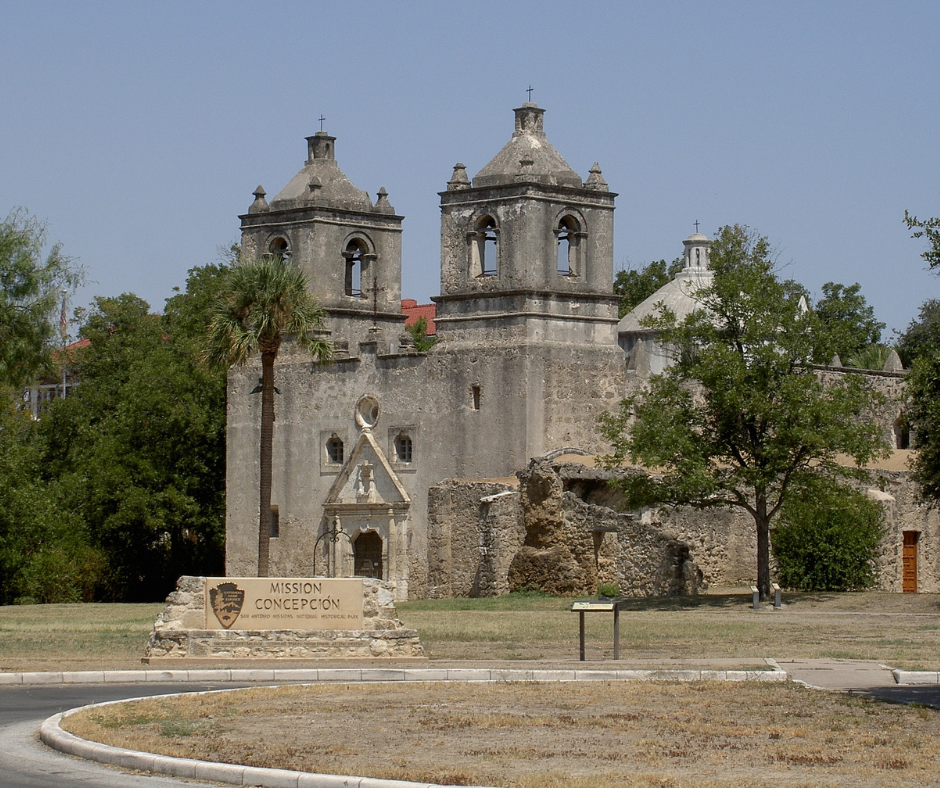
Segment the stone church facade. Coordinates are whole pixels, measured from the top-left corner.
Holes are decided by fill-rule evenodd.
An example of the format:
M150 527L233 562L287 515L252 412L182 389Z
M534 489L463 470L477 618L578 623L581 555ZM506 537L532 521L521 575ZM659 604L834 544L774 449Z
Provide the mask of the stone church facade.
M607 450L595 426L599 412L615 409L626 392L661 364L654 339L628 321L619 325L613 285L613 219L615 198L596 163L583 180L546 139L543 109L530 102L515 110L515 127L507 144L473 177L458 163L441 196L441 281L436 303L437 342L429 352L416 352L401 311L401 220L382 188L374 201L350 182L335 160L335 139L322 131L307 139L308 158L300 171L269 203L260 185L242 222L242 248L248 255L277 254L306 271L316 298L328 313L328 337L336 347L334 363L320 368L286 344L278 357L270 573L281 576L372 576L394 583L397 598L502 593L535 580L545 569L570 579L568 592L594 591L598 582L619 582L626 591L641 593L692 593L707 582L741 581L732 565L748 550L747 532L716 538L708 523L694 526L702 546L649 514L613 516L592 470L561 473L579 482L551 481L551 473L525 471L533 458L587 457ZM249 365L229 372L226 570L230 576L251 576L257 572L259 397L254 394L260 367ZM707 238L693 235L686 243L687 279L707 278ZM714 558L733 551L734 562Z

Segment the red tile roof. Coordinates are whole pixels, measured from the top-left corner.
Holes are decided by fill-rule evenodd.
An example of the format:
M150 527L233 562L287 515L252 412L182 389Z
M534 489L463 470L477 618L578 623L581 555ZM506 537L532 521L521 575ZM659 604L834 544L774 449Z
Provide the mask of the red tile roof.
M402 299L401 303L402 313L406 315L405 327L409 327L418 321L419 318L424 317L427 322L427 336L433 336L436 332L436 327L434 321L436 314L436 304L423 304L419 305L415 299Z
M87 338L83 338L69 344L62 348L53 351L53 360L58 363L64 360L70 361L74 361L74 352L90 345L91 341Z

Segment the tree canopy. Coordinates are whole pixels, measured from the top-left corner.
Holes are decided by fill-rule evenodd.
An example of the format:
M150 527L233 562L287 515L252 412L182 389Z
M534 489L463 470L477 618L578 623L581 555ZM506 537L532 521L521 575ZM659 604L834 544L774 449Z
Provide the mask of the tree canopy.
M932 269L940 269L940 218L931 218L924 220L920 220L905 210L905 222L910 230L914 230L911 237L917 239L926 238L930 247L922 253L922 258L928 263L928 267Z
M885 324L875 318L874 310L867 302L858 283L848 286L828 281L822 287L823 297L813 306L816 316L824 325L828 333L832 352L827 359L818 355L815 359L816 363L825 364L829 362L833 355L837 354L843 362L856 356L868 347L879 343ZM820 348L821 353L824 349L827 353L829 348Z
M164 598L180 574L218 574L224 569L225 374L202 366L198 353L216 294L227 267L214 265L191 270L186 291L169 298L163 316L152 313L148 304L132 294L96 299L91 309L81 314L80 336L90 342L77 350L74 361L80 383L67 399L55 399L37 422L11 416L0 438L0 596L4 602L28 599L47 602L89 600L152 601Z
M839 462L847 456L859 467L888 450L879 428L863 418L875 399L861 375L847 375L837 384L825 385L811 365L820 353L830 355L836 339L825 322L801 307L802 285L776 276L768 240L741 226L721 228L709 252L713 283L696 294L702 307L680 322L668 309L647 324L661 333L660 341L671 350L673 363L644 390L623 401L619 413L601 418L601 428L614 450L604 461L611 468L628 459L654 471L650 475L631 476L617 483L636 506L662 503L741 508L753 518L757 534L757 582L764 599L770 592L769 530L786 499L810 477L824 474L833 481L852 472Z
M56 318L63 299L81 281L81 272L56 244L44 258L45 228L37 219L18 209L9 214L0 224L0 385L20 388L50 368L53 343L56 333Z

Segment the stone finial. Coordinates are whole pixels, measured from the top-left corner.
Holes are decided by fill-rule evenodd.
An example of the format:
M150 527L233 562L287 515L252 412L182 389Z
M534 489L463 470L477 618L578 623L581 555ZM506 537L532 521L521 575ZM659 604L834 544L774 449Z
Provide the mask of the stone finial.
M447 190L452 191L456 190L469 189L471 185L466 170L466 166L462 163L455 164L452 176L447 185Z
M834 354L832 358L829 363L829 367L838 368L844 367L843 366L840 356L838 354Z
M378 213L389 214L394 214L394 209L389 203L386 188L382 186L377 194L377 200L372 210Z
M399 344L402 349L413 349L415 346L415 339L411 332L406 330L399 335Z
M609 191L609 186L603 177L598 163L596 161L589 172L590 172L588 179L584 182L584 188L600 191Z
M265 198L266 193L262 186L259 185L253 193L255 198L249 209L249 214L269 212L270 207Z
M882 370L888 372L900 372L904 370L904 367L896 350L891 349Z

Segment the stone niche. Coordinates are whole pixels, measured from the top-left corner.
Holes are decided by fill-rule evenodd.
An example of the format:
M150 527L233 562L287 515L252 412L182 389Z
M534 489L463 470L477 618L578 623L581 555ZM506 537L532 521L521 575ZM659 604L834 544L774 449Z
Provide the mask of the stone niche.
M165 608L157 617L146 648L144 661L184 659L272 659L425 658L417 631L403 627L395 609L393 584L373 578L214 578L183 576L178 580L176 590L167 597ZM273 593L253 597L250 587L266 583ZM240 616L236 610L248 600L246 615ZM332 611L327 614L310 614L313 608ZM271 611L267 617L256 611ZM231 597L223 600L223 592Z

